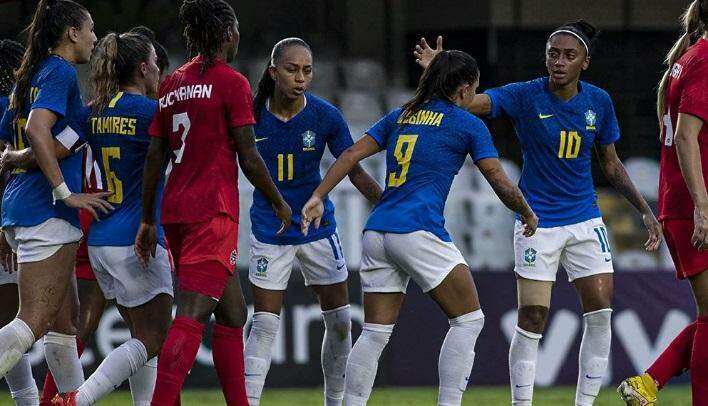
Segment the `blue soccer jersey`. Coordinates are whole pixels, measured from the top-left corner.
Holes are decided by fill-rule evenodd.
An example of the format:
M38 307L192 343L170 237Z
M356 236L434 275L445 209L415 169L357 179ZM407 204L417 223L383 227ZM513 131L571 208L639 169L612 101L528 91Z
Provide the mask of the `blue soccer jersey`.
M499 157L487 128L481 120L449 102L434 100L421 107L419 111L403 120L399 119L401 108L394 110L379 121L367 132L386 153L387 174L385 191L371 213L365 229L393 233L408 233L422 230L431 232L444 241L450 242L451 238L445 229L444 206L454 178L464 163L465 158L469 154L475 162L485 158Z
M134 244L135 237L140 224L142 205L142 184L145 159L150 142L148 129L158 106L157 101L141 95L119 92L99 114L91 114L86 123L86 130L88 141L101 171L101 183L103 190L114 193L106 199L115 207L113 211L101 216L101 220L92 224L89 232L88 246L128 246ZM160 224L160 204L164 179L162 179L158 188L158 204L156 208L156 224ZM158 225L158 242L164 246L164 235L162 227Z
M540 78L529 82L514 83L497 88L490 89L485 92L491 99L492 109L490 117L508 116L512 121L521 144L523 156L523 167L519 186L531 207L539 218L539 227L554 227L574 224L601 216L594 189L591 168L591 151L594 144L607 145L619 140L620 132L611 99L604 90L584 82L579 82L579 93L566 103L550 92L547 78Z
M294 225L300 223L302 208L321 181L320 164L326 145L335 158L354 143L347 125L338 109L322 99L306 92L306 105L302 111L285 123L263 108L255 128L257 146L276 185L283 197L293 210L292 221ZM281 245L302 244L328 237L335 232L336 228L333 205L329 199L325 199L324 204L325 209L320 228L316 231L313 227L307 236L303 236L298 227L291 227L281 236L276 235L282 222L276 217L270 204L257 189L253 196L253 204L250 211L252 231L257 240L264 243Z
M58 119L51 131L54 138L65 129L73 134L68 138L75 138L77 142L84 138L81 129L82 104L75 67L58 56L50 56L40 64L30 83L30 90L27 96L27 106L15 124L14 120L14 110L8 108L0 123L0 139L11 144L17 150L29 147L25 129L30 111L36 109L47 109L57 115ZM28 227L38 225L51 218L57 218L65 220L78 228L79 224L78 211L59 201L53 204L52 187L40 169L24 170L17 169L12 172L3 196L2 213L2 227L13 227L17 226ZM59 165L68 188L75 193L81 192L82 184L82 167L83 161L81 153L74 153L62 160Z
M7 109L9 104L9 98L5 96L0 96L0 120Z

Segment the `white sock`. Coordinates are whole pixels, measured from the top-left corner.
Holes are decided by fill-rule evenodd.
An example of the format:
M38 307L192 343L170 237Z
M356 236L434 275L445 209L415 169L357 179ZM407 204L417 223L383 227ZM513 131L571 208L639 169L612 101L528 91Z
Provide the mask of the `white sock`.
M362 329L361 334L354 345L347 361L345 383L345 393L344 398L346 406L362 406L366 404L371 393L377 372L379 359L383 350L387 344L392 333L394 325L383 325L379 324L365 323Z
M76 335L68 335L50 331L44 336L44 348L45 356L48 367L51 372L57 386L59 393L66 393L77 390L84 382L84 377L82 368L78 355L76 339Z
M466 389L474 361L475 354L474 349L476 341L484 325L484 315L481 308L473 312L465 314L449 320L450 327L441 348L438 367L439 375L439 387L438 406L457 406L461 404L463 394Z
M28 354L24 354L20 360L5 376L6 382L10 390L12 398L17 406L36 406L39 402L39 395L37 386L33 376L30 362Z
M150 406L156 381L158 360L157 356L149 360L134 374L129 378L130 388L134 406Z
M509 353L509 361L510 381L512 400L512 405L517 406L531 406L532 402L535 376L536 364L539 342L543 335L526 331L517 326L511 342Z
M97 369L79 389L76 398L76 402L77 406L84 406L93 405L104 396L118 388L127 379L145 365L147 361L147 352L142 342L136 339L131 339L126 342L111 352L102 362Z
M594 311L584 314L584 330L579 353L579 371L575 402L576 406L592 406L600 390L603 378L607 368L611 342L611 308Z
M272 349L280 324L280 317L275 314L267 312L257 312L253 314L251 329L245 345L244 353L245 363L245 375L246 389L248 400L250 406L259 406L261 395L269 368L271 363Z
M35 340L33 332L25 322L16 318L0 329L0 376L5 376L15 365L31 347Z
M346 305L338 308L322 312L325 326L325 332L322 343L321 358L324 380L325 406L340 406L344 397L345 372L347 360L352 347L350 305Z

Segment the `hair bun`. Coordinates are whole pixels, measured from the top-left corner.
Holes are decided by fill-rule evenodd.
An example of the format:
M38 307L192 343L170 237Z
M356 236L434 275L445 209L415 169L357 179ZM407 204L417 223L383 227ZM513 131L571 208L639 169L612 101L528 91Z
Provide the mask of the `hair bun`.
M141 35L147 38L152 41L156 41L156 37L155 32L151 29L145 26L137 26L130 29L129 33Z
M591 23L583 19L578 19L580 20L573 21L566 24L565 25L576 29L584 33L587 38L591 41L596 38L600 31Z

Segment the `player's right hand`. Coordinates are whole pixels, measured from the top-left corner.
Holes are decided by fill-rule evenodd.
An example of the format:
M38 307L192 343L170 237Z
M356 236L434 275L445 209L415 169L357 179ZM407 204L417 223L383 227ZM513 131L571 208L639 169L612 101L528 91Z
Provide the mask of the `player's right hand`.
M109 192L101 192L97 193L73 193L62 201L69 207L85 210L92 214L97 221L101 219L99 219L98 211L107 214L115 208L104 199L114 193Z
M301 230L303 235L307 236L310 224L314 223L315 230L320 228L320 222L324 212L324 205L322 199L316 196L312 196L303 207L301 214Z
M280 229L278 230L277 235L281 235L288 229L291 224L292 220L292 210L288 204L284 200L279 204L273 204L273 208L275 212L277 217L281 220L282 224Z
M156 225L143 223L141 223L135 239L134 249L139 261L144 268L147 268L151 256L154 258L156 254L157 238L157 229Z
M436 48L434 49L430 48L425 38L421 38L420 43L415 47L414 54L415 59L417 64L418 64L425 69L436 55L443 50L443 37L438 35L436 42Z
M708 250L708 209L696 206L694 210L694 231L691 240L692 245L699 250Z
M530 214L520 215L522 224L524 225L524 230L523 235L526 237L530 237L534 235L538 227L539 219L532 210Z

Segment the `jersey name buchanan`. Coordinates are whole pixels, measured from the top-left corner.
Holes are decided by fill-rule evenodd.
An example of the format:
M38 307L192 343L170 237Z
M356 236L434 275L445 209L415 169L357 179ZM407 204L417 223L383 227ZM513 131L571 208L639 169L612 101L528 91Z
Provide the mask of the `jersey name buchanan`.
M160 109L163 109L173 105L174 103L193 99L211 99L213 85L209 84L194 84L196 85L182 86L164 95L159 101L160 105Z

